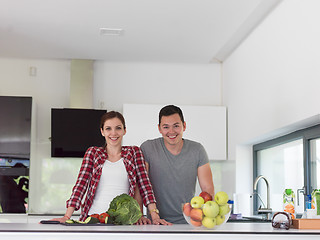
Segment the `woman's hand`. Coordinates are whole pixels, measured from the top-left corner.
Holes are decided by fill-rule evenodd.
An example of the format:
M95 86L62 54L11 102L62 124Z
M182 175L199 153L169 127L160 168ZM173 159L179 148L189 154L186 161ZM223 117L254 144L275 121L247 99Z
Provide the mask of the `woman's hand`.
M147 218L144 216L143 216L134 224L137 225L144 225L151 224L151 220Z
M59 221L61 223L65 223L69 218L67 216L63 216L65 217L51 219L50 221Z

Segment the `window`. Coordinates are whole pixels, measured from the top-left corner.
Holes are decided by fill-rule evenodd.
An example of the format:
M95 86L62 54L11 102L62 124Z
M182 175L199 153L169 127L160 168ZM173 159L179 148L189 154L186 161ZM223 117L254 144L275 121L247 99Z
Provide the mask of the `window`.
M320 187L320 178L317 177L320 172L320 125L296 131L287 135L261 143L253 146L254 166L253 171L254 181L261 174L268 180L270 189L270 206L273 212L283 211L282 201L284 189L288 188L293 189L296 196L296 211L297 215L302 214L305 209L305 196L311 193L313 189ZM265 207L267 199L267 188L264 182L260 180L257 186L258 197L254 196L254 214L258 213L257 211L260 206Z
M302 139L293 141L277 146L261 150L257 152L257 166L260 166L257 170L257 176L261 175L265 176L269 183L271 193L270 200L270 205L274 212L282 211L282 196L284 189L289 188L293 189L296 194L296 197L300 196L298 191L304 187L303 168L303 143ZM258 192L262 199L267 199L266 192L267 194L266 184L258 182ZM303 208L301 209L302 203L301 205L299 200L299 205L296 210L298 213L303 212ZM258 203L258 207L262 204Z

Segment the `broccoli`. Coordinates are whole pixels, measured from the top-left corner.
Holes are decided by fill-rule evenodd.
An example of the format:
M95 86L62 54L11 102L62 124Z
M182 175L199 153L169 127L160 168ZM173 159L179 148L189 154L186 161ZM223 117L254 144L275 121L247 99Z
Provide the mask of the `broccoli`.
M135 223L140 219L142 215L139 204L138 203L135 199L127 194L123 194L116 196L111 202L107 213L111 216L109 217L110 223L117 225L131 225Z

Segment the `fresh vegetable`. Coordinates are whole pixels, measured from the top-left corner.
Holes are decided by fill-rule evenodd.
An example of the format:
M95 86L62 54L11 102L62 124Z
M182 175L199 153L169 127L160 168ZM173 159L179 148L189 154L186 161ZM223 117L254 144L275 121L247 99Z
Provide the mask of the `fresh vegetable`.
M98 218L101 224L102 223L107 223L109 215L108 213L101 213Z
M99 218L99 214L95 213L97 214L91 214L90 217L92 217Z
M68 221L67 219L65 223L67 224L71 224L75 223L73 219L68 219Z
M138 203L134 198L126 194L122 194L120 195L115 197L111 202L109 208L107 212L110 216L110 222L117 225L131 225L135 223L140 219L142 215L139 204Z
M85 224L85 222L83 221L76 220L72 219L68 219L68 221L67 219L65 223L68 224Z
M99 219L94 217L89 216L89 217L86 218L84 222L87 224L94 224L99 223Z

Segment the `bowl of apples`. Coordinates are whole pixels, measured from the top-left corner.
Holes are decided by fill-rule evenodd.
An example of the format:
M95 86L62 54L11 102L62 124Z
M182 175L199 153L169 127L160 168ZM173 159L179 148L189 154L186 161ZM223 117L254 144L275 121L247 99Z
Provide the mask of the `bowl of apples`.
M211 229L216 229L223 225L228 220L230 215L231 209L228 203L229 198L226 192L221 191L216 193L213 199L209 193L202 191L199 196L192 197L191 202L183 203L182 209L184 217L189 224L196 227L203 227Z

